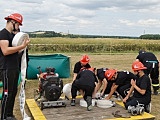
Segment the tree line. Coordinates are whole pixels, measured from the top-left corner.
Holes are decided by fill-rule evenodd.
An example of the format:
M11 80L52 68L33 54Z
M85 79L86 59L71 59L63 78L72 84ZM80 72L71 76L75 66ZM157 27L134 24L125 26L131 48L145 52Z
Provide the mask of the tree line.
M38 38L53 37L62 37L77 38L115 38L122 39L126 38L131 39L147 39L160 40L160 34L145 34L138 37L122 36L111 36L95 35L85 35L69 34L59 33L52 31L37 31L33 32L25 32L29 34L30 38Z

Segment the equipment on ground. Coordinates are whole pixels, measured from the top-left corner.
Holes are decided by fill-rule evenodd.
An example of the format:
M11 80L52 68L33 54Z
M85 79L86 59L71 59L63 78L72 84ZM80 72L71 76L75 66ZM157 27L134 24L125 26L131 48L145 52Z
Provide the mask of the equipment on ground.
M118 110L114 112L112 112L112 115L117 118L130 118L131 116L125 113L123 113L119 110Z
M36 68L39 69L39 74L37 74L37 76L39 80L39 87L36 91L35 89L35 93L36 95L37 93L37 97L35 94L35 99L37 101L39 100L40 102L41 110L43 110L43 108L52 107L66 106L65 101L59 99L62 93L63 85L63 81L60 79L58 74L56 73L55 72L55 68L46 68L46 72L42 72L40 68L41 67Z
M128 112L132 114L133 116L138 115L140 115L144 113L145 109L144 110L144 105L143 104L139 104L136 106L128 106Z
M102 99L100 100L98 100L96 101L97 107L104 108L108 108L117 106L116 105L116 103L114 101Z
M87 107L87 103L84 99L80 99L80 106L85 107ZM96 102L96 99L92 99L92 106L95 106Z
M64 85L63 90L62 89L64 96L65 94L65 99L68 100L70 100L71 96L71 91L72 83L68 83ZM80 93L81 92L77 91L77 95L80 95Z

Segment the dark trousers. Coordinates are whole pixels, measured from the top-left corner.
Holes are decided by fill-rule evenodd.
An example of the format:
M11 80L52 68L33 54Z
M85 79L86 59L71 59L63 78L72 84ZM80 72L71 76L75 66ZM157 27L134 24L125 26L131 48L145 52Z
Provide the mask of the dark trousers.
M148 63L146 64L147 70L145 70L145 74L150 75L150 76L152 83L153 88L155 91L159 89L159 63Z
M0 70L0 79L2 80L3 84L3 91L1 103L2 104L1 107L1 120L4 120L6 117L13 116L13 111L15 99L17 92L19 74L19 70L17 69L10 69L8 70Z
M71 92L72 96L72 98L76 98L77 94L77 91L81 89L82 91L83 89L84 95L83 97L85 101L87 97L87 96L91 96L92 98L92 94L94 90L94 87L91 87L87 85L82 85L77 82L77 80L75 80L72 84Z
M127 85L120 86L117 88L117 92L123 97L121 98L125 98L128 93L127 93L130 89L131 85L129 84L125 84Z
M138 98L132 97L128 99L125 104L124 104L126 109L128 109L129 104L131 106L135 106L139 104L143 104L145 106L149 104L151 102L149 101L144 98Z

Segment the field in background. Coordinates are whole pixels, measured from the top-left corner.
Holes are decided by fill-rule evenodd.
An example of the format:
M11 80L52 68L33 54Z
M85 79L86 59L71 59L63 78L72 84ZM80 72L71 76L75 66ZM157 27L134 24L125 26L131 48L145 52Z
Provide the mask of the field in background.
M122 52L120 53L129 52L133 52L138 51L143 48L144 48L151 51L160 51L160 44L159 40L151 40L133 39L122 39L104 38L33 38L31 39L31 43L29 46L29 52L31 53L35 53L39 52L40 53L54 53L61 52L65 53L70 52L82 52L101 53L113 53Z
M81 56L84 54L88 54L91 60L90 62L91 66L98 68L106 67L111 68L113 68L119 70L127 70L131 71L131 67L132 63L135 59L138 53L138 51L140 47L146 48L149 50L151 50L147 48L152 48L151 51L153 51L157 56L160 60L160 54L158 50L153 50L153 48L158 48L160 49L158 40L143 40L113 39L106 38L106 39L99 38L95 39L90 39L80 38L76 39L72 38L35 38L30 40L32 45L29 46L29 54L49 54L60 53L69 56L71 56L71 77L66 79L63 79L64 84L68 83L72 81L72 74L73 68L75 63L80 60ZM90 45L96 46L97 45L101 45L102 48L104 44L105 45L109 45L108 46L109 51L103 51L103 50L99 52L89 51L87 52L83 51L85 50L79 52L73 51L68 52L66 51L56 51L56 49L60 49L57 46L58 44L63 47L64 44L73 45L80 45L78 46L85 44L85 48L90 47ZM28 80L26 84L26 99L32 99L34 98L33 91L38 88L38 81L36 80ZM156 116L156 120L160 120L160 114L156 111L159 111L160 107L159 101L160 97L160 95L156 96L152 95L152 114ZM128 50L124 51L113 51L113 46L117 45L117 46L121 44L126 45L138 44L141 47L134 46L127 48ZM16 99L16 102L14 112L18 120L22 120L19 108L19 104L18 95ZM54 50L51 51L47 51L47 47L51 47L50 45L46 45L47 44L56 44L55 48L50 48ZM137 49L131 52L130 48L132 48L133 47ZM27 112L30 116L30 113L26 107ZM120 50L121 49L125 46L120 46ZM45 44L45 48L42 44ZM80 47L82 48L84 49L84 47ZM36 44L38 45L33 45Z
M31 38L31 44L85 44L83 43L90 44L110 44L108 43L117 44L125 44L136 43L136 44L140 42L143 43L159 43L159 40L151 40L135 39L124 39L108 38L66 38L56 37L58 38L54 37L56 38Z

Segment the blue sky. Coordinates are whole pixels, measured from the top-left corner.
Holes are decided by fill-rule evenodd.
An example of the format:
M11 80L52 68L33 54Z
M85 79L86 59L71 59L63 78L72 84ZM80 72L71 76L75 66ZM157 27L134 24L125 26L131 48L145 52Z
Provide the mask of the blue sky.
M32 32L33 31L43 30L45 31L49 30L53 31L73 34L106 35L113 36L111 35L124 36L139 36L143 34L160 34L160 0L2 0L0 3L1 4L0 11L1 11L0 16L0 27L2 30L5 26L5 22L4 17L8 16L9 14L17 12L23 15L24 18L23 25L21 28L22 31Z

